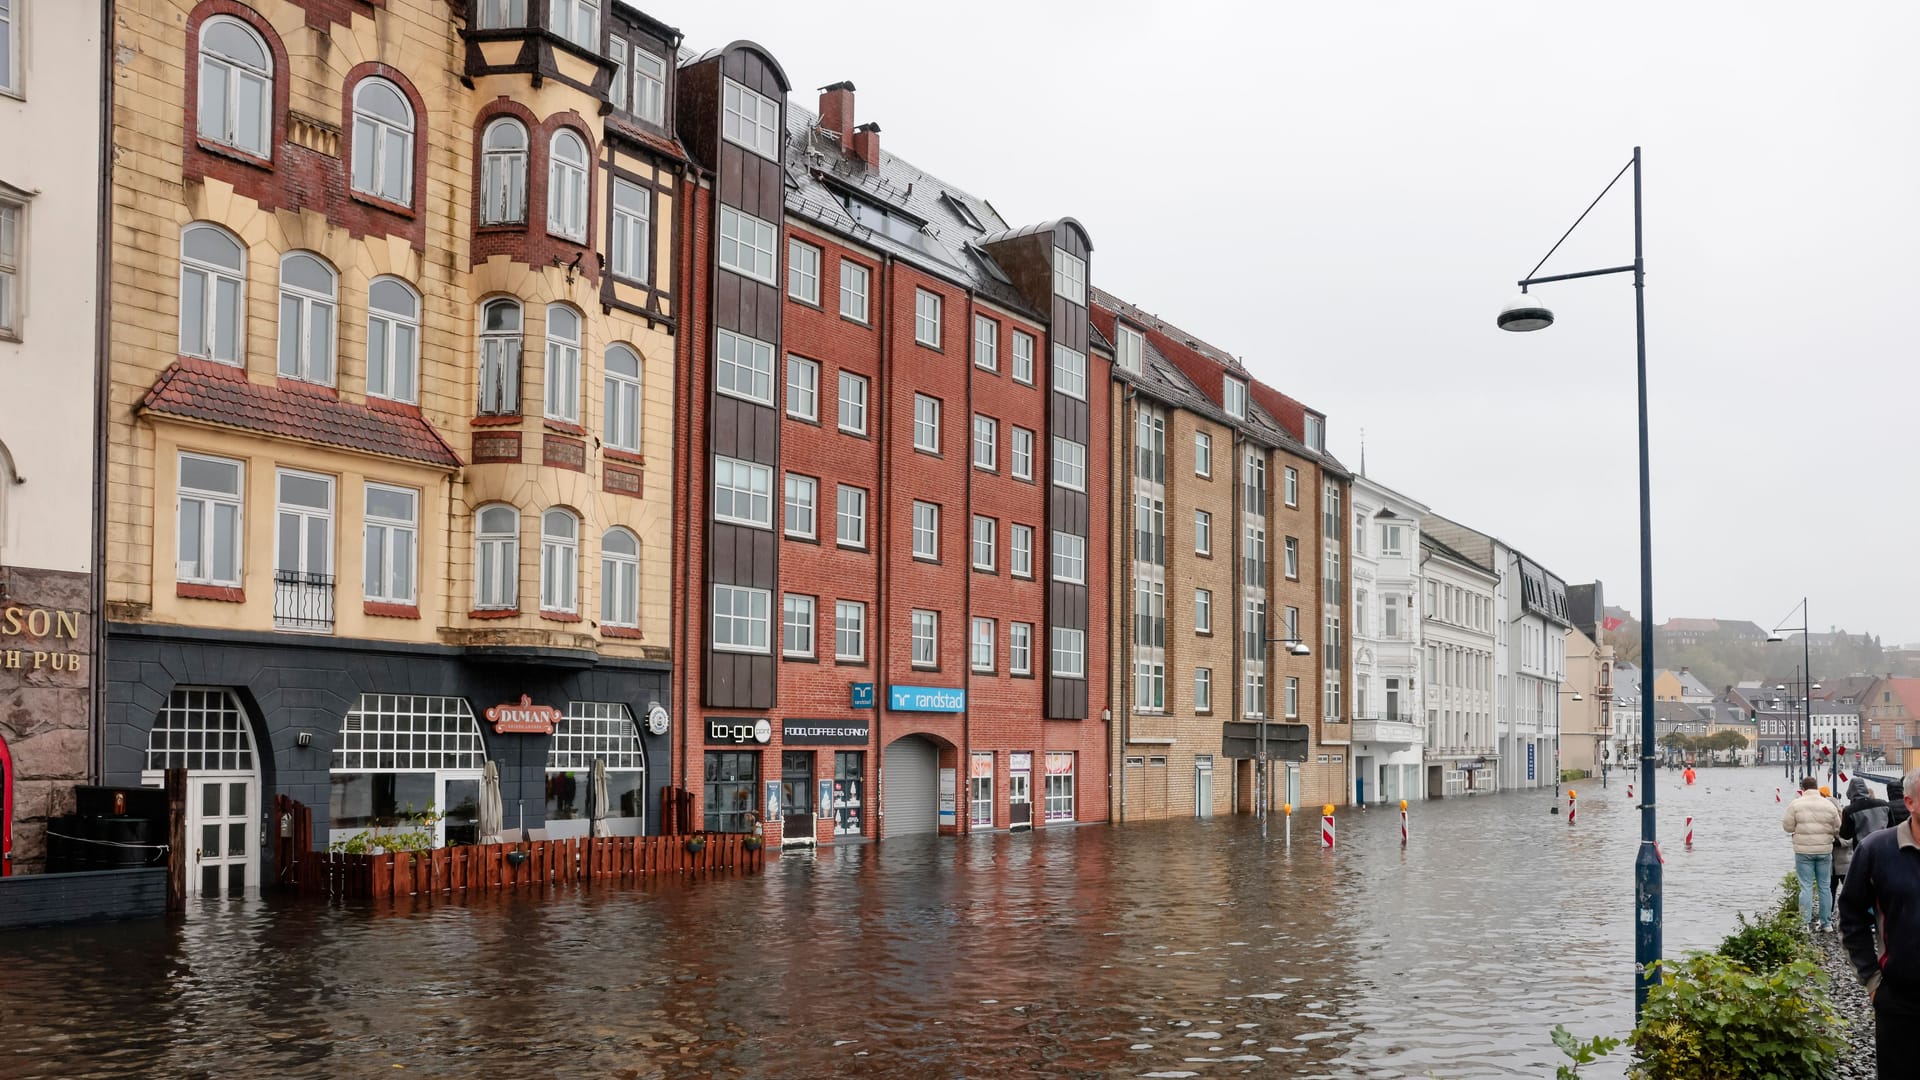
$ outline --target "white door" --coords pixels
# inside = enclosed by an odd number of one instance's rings
[[[938,825],[938,783],[937,752],[932,743],[922,737],[908,736],[887,747],[884,756],[884,835],[888,837],[936,833]]]
[[[189,894],[204,898],[241,897],[257,889],[259,833],[258,783],[251,775],[189,773],[187,826]]]
[[[1213,817],[1213,760],[1211,755],[1196,755],[1196,816],[1203,818]]]

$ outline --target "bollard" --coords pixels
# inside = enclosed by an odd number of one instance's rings
[[[1291,844],[1291,815],[1293,808],[1290,803],[1283,803],[1284,827],[1286,842],[1286,846],[1290,848]]]
[[[1408,839],[1408,802],[1404,799],[1400,801],[1400,815],[1401,819],[1400,826],[1401,840],[1403,847],[1407,845]]]
[[[1334,808],[1333,804],[1324,804],[1323,809],[1322,835],[1323,849],[1328,850],[1334,849],[1336,843],[1335,830]]]
[[[1776,803],[1782,802],[1781,793],[1781,789],[1778,787],[1776,787]]]
[[[1633,799],[1633,785],[1630,781],[1627,786],[1627,791],[1626,793],[1629,800]]]
[[[1691,816],[1685,818],[1685,836],[1684,845],[1685,849],[1691,851],[1693,844],[1693,820]]]
[[[1568,806],[1567,819],[1569,826],[1573,825],[1575,820],[1577,792],[1572,789],[1568,789]]]

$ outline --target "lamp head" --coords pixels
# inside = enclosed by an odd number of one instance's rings
[[[1496,321],[1499,328],[1514,332],[1527,332],[1543,329],[1553,324],[1554,314],[1524,291],[1505,305],[1498,315]]]
[[[1575,702],[1580,702],[1584,700],[1583,695],[1577,691],[1572,694],[1572,700]]]
[[[1766,643],[1783,643],[1785,638],[1776,633],[1769,635],[1766,639]]]
[[[1311,648],[1304,642],[1296,642],[1289,650],[1292,655],[1298,657],[1305,657],[1311,655]]]

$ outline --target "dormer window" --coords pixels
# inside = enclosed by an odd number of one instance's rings
[[[1243,420],[1247,418],[1247,385],[1242,381],[1229,377],[1224,379],[1223,404],[1226,413],[1234,419]]]
[[[770,160],[779,161],[779,136],[780,112],[778,103],[729,79],[724,81],[723,100],[723,138]]]
[[[1055,294],[1083,306],[1086,302],[1086,288],[1087,268],[1084,260],[1063,250],[1056,249],[1054,254],[1053,283]]]
[[[1322,451],[1324,442],[1323,419],[1317,416],[1306,415],[1304,429],[1305,443],[1308,448],[1315,451]]]
[[[1142,373],[1144,365],[1144,336],[1138,331],[1122,324],[1116,324],[1117,332],[1117,359],[1122,369],[1135,374]]]
[[[975,230],[984,232],[985,228],[978,216],[964,201],[950,192],[942,192],[942,199],[962,222]]]

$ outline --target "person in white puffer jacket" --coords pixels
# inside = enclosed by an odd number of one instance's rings
[[[1841,813],[1830,799],[1820,794],[1817,779],[1808,776],[1801,781],[1799,795],[1788,806],[1782,820],[1784,831],[1791,834],[1795,857],[1795,870],[1800,884],[1799,905],[1802,916],[1808,918],[1812,929],[1819,931],[1832,931],[1833,898],[1830,881],[1833,860],[1832,849],[1841,827]]]

